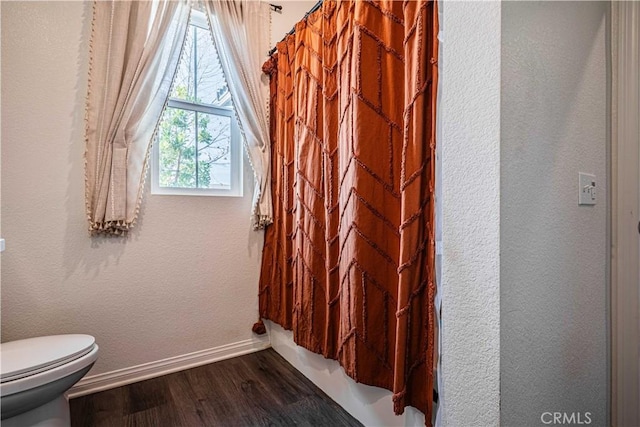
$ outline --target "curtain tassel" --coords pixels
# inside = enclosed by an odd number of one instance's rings
[[[252,328],[252,332],[258,335],[264,335],[266,332],[266,328],[262,320],[260,320],[254,324]]]
[[[392,399],[394,407],[394,413],[397,415],[401,415],[404,411],[405,406],[405,401],[406,389],[400,392],[396,393],[392,396]]]

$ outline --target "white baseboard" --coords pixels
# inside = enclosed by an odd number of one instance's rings
[[[72,387],[67,394],[69,399],[110,389],[180,371],[203,365],[262,350],[270,347],[269,336],[266,334],[259,337],[217,347],[165,359],[118,370],[85,377]]]
[[[272,348],[278,353],[289,363],[311,381],[352,416],[366,426],[409,427],[407,426],[419,427],[425,425],[425,417],[423,413],[412,407],[406,407],[402,415],[396,416],[393,410],[392,391],[359,383],[348,377],[337,361],[328,359],[319,354],[313,353],[295,344],[292,332],[285,330],[280,326],[270,321],[263,319],[271,340]]]

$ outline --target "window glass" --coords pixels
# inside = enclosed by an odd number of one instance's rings
[[[202,14],[194,11],[168,103],[160,122],[155,143],[152,170],[152,192],[156,194],[241,195],[241,156],[240,137],[231,98],[210,31]]]

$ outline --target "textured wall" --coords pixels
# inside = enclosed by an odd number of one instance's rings
[[[500,315],[499,298],[500,281],[499,260],[500,100],[500,2],[441,2],[442,11],[441,28],[443,33],[439,66],[441,81],[439,96],[440,143],[442,156],[442,228],[443,242],[442,275],[442,375],[443,423],[447,426],[496,426],[499,422],[499,342]]]
[[[102,350],[92,373],[104,372],[244,340],[252,336],[250,329],[257,316],[257,286],[263,234],[251,231],[249,215],[252,190],[251,171],[245,167],[244,198],[160,196],[145,195],[139,223],[128,238],[88,238],[84,204],[83,139],[84,100],[86,95],[91,2],[69,2],[2,2],[2,230],[9,249],[2,254],[2,339],[6,341],[40,335],[64,333],[86,333],[94,335]]]
[[[540,417],[544,411],[575,412],[591,412],[592,425],[605,426],[607,397],[606,232],[606,179],[607,116],[606,97],[606,2],[505,2],[502,15],[502,42],[501,256],[501,369],[502,421],[505,426],[543,426]],[[596,174],[598,203],[593,207],[577,205],[578,171]]]

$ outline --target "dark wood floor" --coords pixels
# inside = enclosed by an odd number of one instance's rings
[[[362,426],[358,422],[273,350],[269,349],[258,352],[82,397],[70,400],[72,427],[107,426],[183,426],[187,427],[212,426]]]

